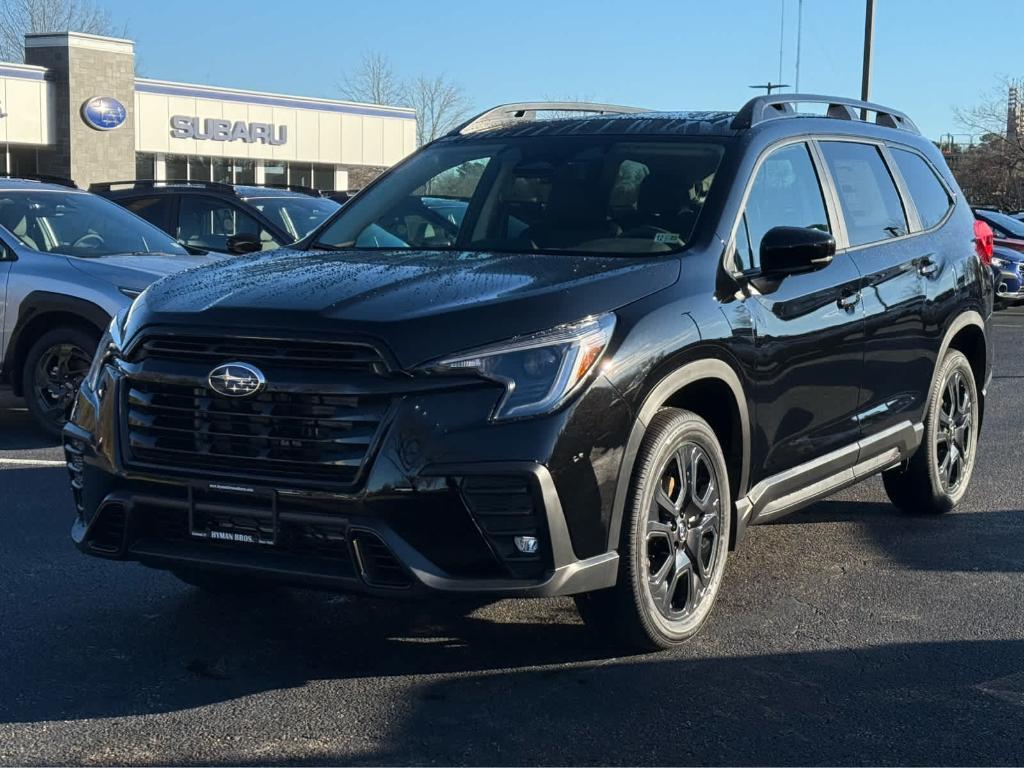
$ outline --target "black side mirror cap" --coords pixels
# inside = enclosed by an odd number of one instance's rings
[[[778,277],[821,269],[831,263],[836,251],[836,243],[834,237],[829,233],[819,229],[787,226],[779,226],[771,229],[762,237],[760,248],[760,274],[767,277]]]
[[[242,255],[252,253],[262,249],[262,243],[258,235],[247,233],[241,233],[227,237],[226,245],[229,253],[237,255]]]

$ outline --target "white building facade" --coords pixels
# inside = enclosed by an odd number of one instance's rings
[[[137,179],[215,181],[241,183],[301,185],[325,190],[356,188],[415,150],[416,114],[410,109],[140,78],[134,76],[134,45],[131,41],[73,33],[27,35],[25,64],[0,64],[0,139],[4,144],[2,170],[16,175],[48,174],[72,179],[82,187],[95,182]]]

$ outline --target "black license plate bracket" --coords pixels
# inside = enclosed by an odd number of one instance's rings
[[[236,486],[222,486],[210,484],[209,490],[226,499],[236,495],[239,500],[244,499],[250,500],[250,504],[240,503],[236,511],[223,503],[216,505],[198,500],[196,490],[192,485],[188,489],[188,524],[191,537],[220,543],[265,546],[277,546],[280,530],[278,504],[278,495],[275,491]]]

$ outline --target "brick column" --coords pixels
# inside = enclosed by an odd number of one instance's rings
[[[127,40],[71,32],[28,34],[25,41],[25,62],[48,68],[47,78],[51,84],[52,145],[39,153],[39,172],[70,178],[83,188],[94,182],[135,178],[134,43]],[[125,107],[127,118],[121,126],[112,130],[96,130],[84,122],[81,109],[86,102],[95,97],[114,97]]]

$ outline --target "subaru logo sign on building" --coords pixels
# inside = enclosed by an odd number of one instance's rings
[[[115,98],[106,96],[98,96],[90,99],[82,105],[82,116],[85,123],[96,130],[113,130],[123,125],[127,117],[127,113],[123,104]]]

